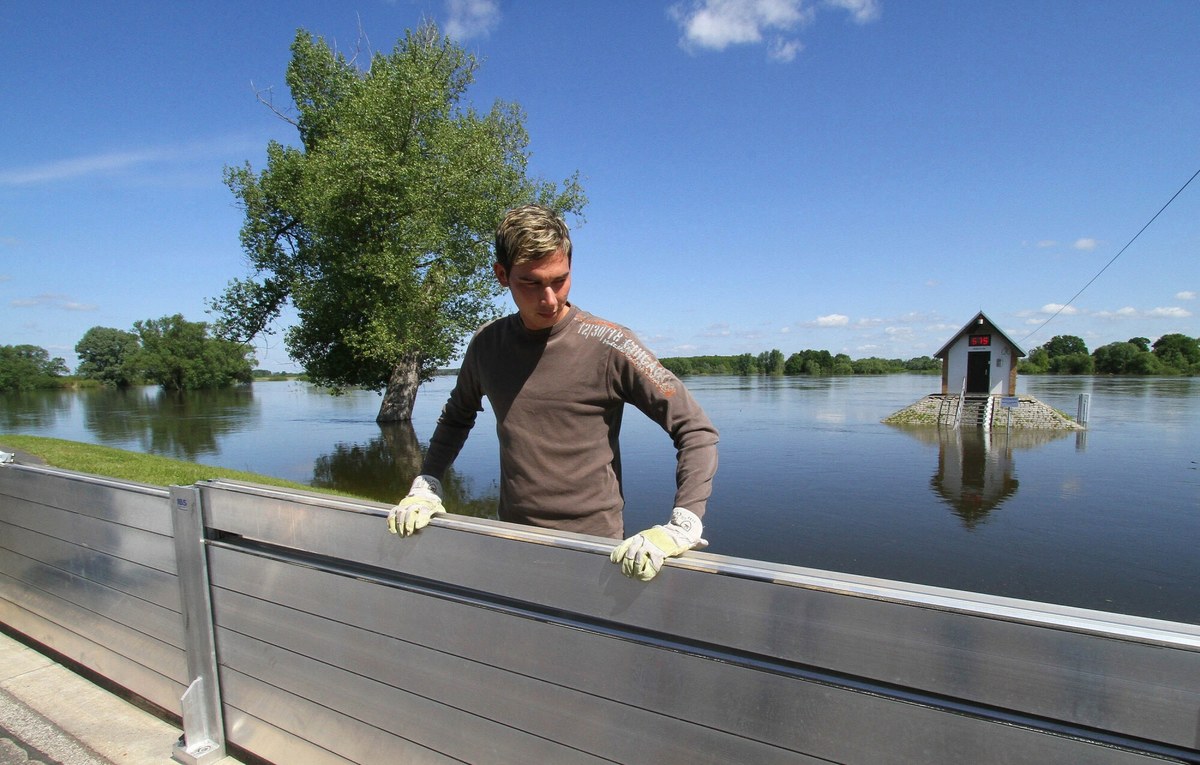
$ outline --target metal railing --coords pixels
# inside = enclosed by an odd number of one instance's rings
[[[964,377],[958,399],[957,407],[955,413],[953,427],[958,429],[961,425],[961,421],[965,398],[966,378]]]

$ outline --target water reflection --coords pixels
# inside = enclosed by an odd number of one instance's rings
[[[202,456],[216,456],[220,454],[219,438],[255,426],[261,416],[250,385],[225,389],[200,391],[168,391],[152,387],[137,388],[126,390],[98,389],[81,398],[85,426],[99,443],[129,448],[132,443],[136,450],[194,462]]]
[[[61,390],[49,391],[24,391],[5,393],[2,399],[3,405],[0,409],[0,428],[8,432],[20,432],[45,428],[53,425],[64,412],[70,410],[77,394],[73,391]]]
[[[1015,468],[1014,452],[1018,449],[1032,449],[1067,436],[1070,431],[1048,430],[993,430],[989,432],[974,428],[897,427],[904,432],[926,443],[936,443],[938,447],[937,470],[930,479],[929,486],[939,500],[950,507],[966,529],[972,530],[986,521],[989,515],[1017,493],[1019,486]]]
[[[337,443],[332,452],[315,458],[311,485],[336,489],[379,501],[393,503],[406,494],[422,463],[423,455],[417,434],[411,423],[379,423],[380,435],[365,443]],[[443,478],[444,504],[448,512],[482,518],[497,518],[498,486],[494,481],[488,489],[477,490],[470,479],[451,468]]]

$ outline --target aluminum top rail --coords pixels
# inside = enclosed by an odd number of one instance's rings
[[[626,579],[608,561],[612,541],[456,516],[440,516],[416,537],[401,539],[385,532],[386,506],[221,480],[161,490],[59,471],[10,465],[0,468],[0,620],[182,714],[191,739],[237,746],[274,762],[643,762],[1200,763],[1200,627],[698,553],[671,560],[649,584]],[[193,542],[183,527],[180,516],[196,520]],[[204,761],[194,748],[176,759]]]

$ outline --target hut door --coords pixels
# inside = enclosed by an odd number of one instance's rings
[[[976,352],[968,353],[966,393],[981,393],[985,394],[990,392],[990,378],[991,352]]]

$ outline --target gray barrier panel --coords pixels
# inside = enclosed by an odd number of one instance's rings
[[[0,469],[0,607],[7,624],[166,709],[178,712],[186,672],[174,545],[165,489],[45,468],[6,465]]]
[[[501,721],[533,741],[545,737],[614,761],[638,761],[629,750],[665,761],[802,761],[801,755],[840,761],[927,761],[931,751],[942,761],[1134,762],[1196,749],[1200,631],[1190,626],[1012,601],[699,555],[672,564],[650,585],[626,580],[607,561],[608,541],[450,517],[409,540],[382,531],[384,508],[219,482],[202,486],[210,525],[229,537],[213,544],[213,579],[221,640],[250,640],[239,652],[243,673],[296,664],[284,693],[322,703],[323,689],[354,683],[340,673],[364,674],[396,711],[380,720],[375,706],[359,709],[349,700],[330,705],[378,731],[435,749],[455,740],[450,730],[485,739],[489,721]],[[481,754],[465,744],[438,750],[469,761]],[[392,719],[422,721],[396,734]],[[253,656],[272,657],[255,670]]]
[[[271,761],[316,763],[433,762],[1006,762],[1075,763],[1200,762],[1200,627],[692,553],[671,562],[650,584],[627,580],[606,560],[612,541],[445,515],[411,540],[386,534],[386,506],[222,481],[168,490],[43,468],[0,466],[0,620],[169,710],[181,711],[193,738],[233,743]],[[186,763],[209,761],[190,746],[174,755]]]

